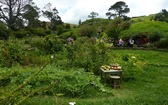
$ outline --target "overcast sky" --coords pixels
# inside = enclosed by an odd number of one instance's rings
[[[147,16],[150,14],[158,13],[159,12],[163,9],[166,9],[168,12],[168,0],[33,0],[38,7],[42,9],[47,3],[51,3],[52,5],[52,7],[56,7],[59,13],[58,15],[60,16],[63,22],[67,23],[71,23],[78,24],[79,20],[84,21],[87,19],[89,19],[88,16],[92,11],[97,13],[99,14],[98,18],[107,18],[107,16],[105,15],[108,11],[109,8],[114,4],[119,1],[123,1],[127,4],[130,9],[130,12],[126,15],[130,17],[146,15]],[[43,18],[40,19],[43,20],[47,21],[47,19]]]

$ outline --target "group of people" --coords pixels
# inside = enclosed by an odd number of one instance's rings
[[[134,43],[134,41],[131,37],[128,41],[130,47],[132,48]],[[122,46],[120,47],[124,46],[124,41],[121,37],[119,40],[119,46]]]
[[[134,44],[134,41],[131,37],[128,41],[128,45],[132,48]],[[124,46],[124,41],[121,37],[119,40],[119,46],[122,46],[120,47]],[[74,40],[72,37],[70,37],[67,39],[68,43],[72,44]],[[110,41],[111,45],[109,46],[114,47],[114,38],[110,38]],[[102,39],[105,41],[103,42],[106,42],[106,38]]]

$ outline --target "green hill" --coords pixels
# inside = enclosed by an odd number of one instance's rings
[[[161,32],[163,35],[168,36],[168,23],[164,22],[156,21],[150,21],[144,20],[146,21],[142,21],[136,22],[131,24],[130,28],[127,30],[122,31],[121,34],[123,36],[131,36],[136,35],[141,33],[145,33],[150,34],[154,32]]]

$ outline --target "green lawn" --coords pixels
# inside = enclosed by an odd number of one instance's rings
[[[155,51],[141,50],[114,50],[111,52],[121,56],[127,54],[131,54],[141,56],[139,57],[142,61],[146,62],[146,66],[144,68],[144,72],[134,80],[124,81],[122,81],[122,85],[121,89],[113,89],[108,83],[104,84],[105,88],[110,93],[97,93],[89,98],[68,98],[63,96],[59,97],[49,96],[40,96],[28,98],[23,104],[24,105],[68,105],[69,102],[76,102],[76,105],[168,105],[168,53],[166,52]]]

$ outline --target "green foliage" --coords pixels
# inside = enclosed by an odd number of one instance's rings
[[[42,71],[40,65],[40,72],[38,67],[28,68],[18,66],[11,68],[0,68],[0,104],[4,105],[5,104],[38,104],[42,105],[58,104],[66,104],[71,101],[75,101],[76,103],[81,105],[85,104],[98,105],[107,104],[107,105],[111,103],[124,105],[127,104],[132,105],[139,104],[137,105],[146,104],[156,104],[161,105],[167,104],[167,95],[168,91],[166,82],[167,80],[167,52],[152,51],[140,50],[117,50],[111,49],[109,53],[108,62],[111,63],[119,63],[123,69],[122,85],[121,89],[111,89],[110,85],[106,85],[102,86],[100,82],[100,77],[95,76],[92,72],[87,72],[83,69],[74,67],[70,68],[66,65],[65,55],[61,53],[55,57],[58,59],[52,59],[53,62],[49,62],[47,66]],[[85,43],[84,39],[81,43]],[[110,94],[106,93],[110,90]],[[59,97],[59,95],[63,95],[63,97]],[[94,42],[92,39],[90,42]],[[104,46],[101,43],[100,46]],[[104,63],[103,61],[100,65]]]
[[[125,37],[131,37],[137,35],[146,35],[150,40],[148,41],[153,42],[161,40],[159,39],[161,38],[168,35],[168,30],[167,32],[168,26],[168,24],[164,22],[155,21],[151,21],[147,20],[149,21],[145,21],[137,22],[132,24],[129,29],[125,30],[120,33],[120,36]]]
[[[46,35],[51,33],[51,31],[50,30],[46,30],[43,28],[37,28],[27,27],[26,30],[28,31],[27,35],[30,36],[38,36],[42,37],[46,36]]]
[[[134,23],[146,21],[152,21],[154,16],[156,15],[154,14],[152,14],[148,16],[144,16],[132,17],[130,21],[132,23]]]
[[[74,39],[75,41],[78,37],[79,36],[75,35],[72,31],[68,33],[60,36],[62,38],[66,40],[70,37]]]
[[[40,21],[38,20],[39,14],[39,8],[38,7],[33,4],[35,3],[30,4],[32,3],[25,5],[24,9],[23,18],[26,19],[28,23],[28,27],[35,27],[33,28],[37,27],[35,28],[40,27],[37,25],[40,25]]]
[[[166,49],[164,48],[168,49],[168,36],[158,42],[157,47],[160,48]]]
[[[66,32],[64,32],[60,35],[59,36],[64,39],[66,40],[70,37],[72,37],[75,41],[79,36],[80,38],[79,34],[78,30],[79,32],[79,28],[74,28],[70,30],[65,30],[67,31],[63,30]]]
[[[100,14],[97,13],[92,11],[90,14],[89,16],[88,14],[88,18],[94,19],[95,18]]]
[[[57,9],[55,8],[57,7],[52,8],[52,5],[53,4],[49,3],[43,8],[46,10],[43,11],[42,9],[43,16],[49,19],[51,23],[50,28],[51,30],[55,30],[58,29],[57,26],[60,27],[60,25],[63,25],[63,23],[60,16],[57,14],[59,13]],[[60,32],[60,30],[57,31]]]
[[[49,35],[45,37],[40,40],[34,41],[31,45],[32,47],[36,47],[44,53],[49,54],[50,54],[64,50],[63,49],[64,45],[63,45],[65,41],[61,38],[56,35],[52,34],[54,35]]]
[[[153,19],[156,21],[162,21],[165,22],[163,21],[168,22],[167,20],[168,18],[168,11],[166,9],[162,9],[162,11],[161,12],[156,14]]]
[[[12,34],[13,34],[15,38],[23,38],[28,36],[28,32],[24,30],[19,30],[21,31],[13,31]]]
[[[45,30],[42,28],[36,28],[35,30],[34,28],[33,34],[37,35],[38,36],[42,36],[42,37],[46,36]]]
[[[70,65],[73,67],[76,67],[83,68],[87,71],[91,71],[95,73],[95,74],[99,74],[99,68],[102,63],[108,62],[108,51],[107,47],[104,42],[96,42],[96,40],[95,38],[91,38],[89,39],[85,37],[83,38],[81,38],[74,42],[74,44],[70,44],[66,46],[68,53],[67,58],[70,60],[68,60]]]
[[[10,34],[10,30],[6,28],[8,27],[4,26],[6,25],[1,22],[0,23],[0,35],[1,39],[5,39],[6,40],[9,38]]]
[[[24,28],[22,27],[24,23],[23,22],[22,15],[24,11],[23,12],[23,8],[28,4],[33,2],[31,0],[23,1],[12,1],[8,0],[7,2],[1,2],[1,5],[3,5],[0,10],[0,16],[2,21],[3,21],[7,24],[8,28],[12,30],[20,28]],[[13,9],[14,8],[16,9]]]
[[[115,17],[124,17],[126,13],[129,13],[130,12],[130,8],[129,10],[128,5],[126,5],[126,3],[122,1],[119,1],[117,2],[108,9],[108,11],[113,11],[113,13],[111,12],[107,12],[106,14],[110,20],[111,17],[117,18]]]
[[[62,32],[63,34],[64,26],[62,25],[56,25],[55,30],[56,30],[58,35],[60,35]]]
[[[47,30],[44,32],[48,35],[52,33],[52,31],[51,30]]]
[[[94,75],[93,73],[89,72],[85,72],[85,71],[81,69],[76,69],[78,70],[66,71],[67,72],[63,75],[62,79],[63,77],[61,84],[62,82],[61,88],[61,92],[65,94],[66,96],[75,97],[93,97],[91,96],[95,94],[95,92],[102,91],[100,92],[105,91],[102,85],[99,81],[100,81],[100,78],[95,76]]]
[[[161,13],[159,13],[155,15],[154,20],[157,21],[165,21],[165,16]]]
[[[26,27],[25,31],[26,30],[28,32],[27,35],[32,37],[33,36],[40,36],[41,37],[42,36],[43,37],[52,33],[52,31],[48,29],[46,30],[43,28],[38,28]],[[23,29],[23,31],[24,31],[24,30]]]
[[[96,36],[97,33],[95,28],[93,26],[87,25],[83,25],[80,27],[79,34],[83,37],[87,36],[88,37],[92,37]]]
[[[0,58],[1,62],[0,65],[4,67],[12,67],[10,66],[17,64],[17,63],[21,64],[24,60],[23,58],[24,52],[24,50],[20,44],[15,41],[17,40],[12,40],[10,41],[5,42],[1,45],[0,56],[1,54]]]
[[[147,63],[141,60],[142,59],[139,55],[125,54],[127,55],[123,55],[123,57],[122,57],[125,62],[122,63],[123,69],[124,71],[123,80],[127,81],[130,80],[135,80],[139,78],[144,72],[143,67],[145,67],[145,63]]]
[[[85,25],[91,25],[91,24],[96,27],[100,26],[104,27],[108,24],[110,20],[108,19],[99,18],[95,18],[93,19],[89,19],[85,21],[82,22],[80,26]]]
[[[46,62],[46,59],[45,59],[39,57],[43,54],[37,50],[32,50],[34,49],[28,48],[28,49],[23,46],[21,46],[23,45],[19,43],[17,39],[11,39],[5,42],[1,43],[0,58],[0,66],[3,67],[11,67],[17,65],[22,65],[26,66],[30,65],[39,66]]]
[[[91,22],[90,25],[93,25],[94,20],[93,19],[97,17],[99,14],[95,12],[92,11],[90,14],[89,16],[88,14],[88,18],[91,18]]]
[[[100,81],[100,77],[97,77],[90,72],[86,73],[83,69],[71,69],[61,70],[57,68],[50,66],[44,66],[47,67],[39,70],[37,68],[31,69],[33,68],[28,68],[24,70],[23,69],[19,67],[5,70],[1,70],[1,72],[0,73],[4,75],[3,79],[8,73],[8,78],[10,79],[10,83],[7,84],[9,85],[3,88],[14,88],[9,90],[8,89],[8,94],[5,94],[6,90],[3,91],[1,95],[5,96],[0,98],[1,101],[0,104],[7,103],[11,103],[13,104],[20,103],[30,96],[43,95],[63,94],[64,96],[69,97],[92,97],[95,93],[100,92],[104,92],[105,90],[103,86],[99,81]],[[0,83],[2,80],[1,78]],[[16,95],[20,94],[19,95],[19,96]]]
[[[65,24],[65,29],[71,29],[71,28],[70,24]]]
[[[106,31],[106,33],[107,33],[109,37],[113,37],[114,39],[118,39],[118,38],[120,34],[120,32],[122,32],[124,30],[129,29],[130,25],[130,23],[126,21],[125,21],[121,18],[117,18],[113,20],[108,24]]]
[[[149,41],[152,42],[156,42],[160,40],[163,36],[163,33],[159,31],[155,31],[152,33],[151,34],[149,37]]]

